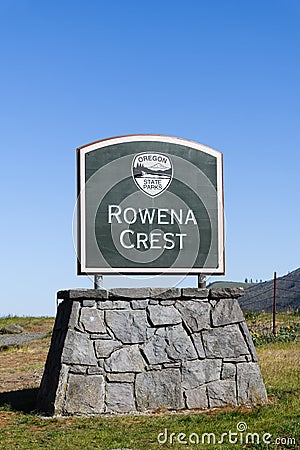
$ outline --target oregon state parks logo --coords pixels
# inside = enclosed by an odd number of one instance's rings
[[[170,158],[166,155],[158,153],[146,152],[135,156],[132,163],[132,176],[136,184],[140,190],[151,197],[154,197],[159,195],[165,191],[171,183],[173,175],[173,167]]]

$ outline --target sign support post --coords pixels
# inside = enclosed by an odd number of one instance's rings
[[[94,289],[102,289],[103,287],[103,276],[99,274],[98,274],[94,276]]]
[[[206,276],[203,274],[199,274],[198,277],[198,288],[206,288]]]

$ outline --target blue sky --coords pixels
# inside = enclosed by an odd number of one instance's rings
[[[76,276],[76,259],[72,235],[72,217],[75,204],[75,147],[111,136],[136,133],[152,133],[183,137],[211,146],[224,154],[225,211],[226,223],[226,279],[237,280],[271,278],[274,270],[280,275],[299,267],[299,213],[300,75],[300,5],[296,0],[275,1],[202,0],[178,1],[174,0],[76,1],[0,0],[1,69],[0,73],[1,155],[1,297],[0,314],[55,315],[55,291],[65,288],[91,286],[91,279]],[[186,284],[194,284],[196,279],[189,279]]]

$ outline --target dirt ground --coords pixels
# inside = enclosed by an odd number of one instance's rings
[[[28,343],[19,348],[13,348],[6,350],[0,352],[0,393],[27,389],[38,388],[40,384],[44,369],[45,363],[50,345],[51,338],[48,334],[47,337],[41,338]],[[27,327],[25,332],[43,332],[48,333],[52,331],[54,321],[46,320],[32,327]]]

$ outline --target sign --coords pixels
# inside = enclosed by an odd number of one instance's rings
[[[157,135],[133,135],[107,139],[77,148],[78,166],[78,274],[195,274],[199,273],[214,274],[224,274],[224,245],[222,156],[220,152],[198,143],[180,138]]]

